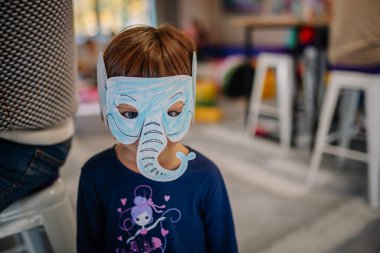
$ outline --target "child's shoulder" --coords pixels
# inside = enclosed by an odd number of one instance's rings
[[[107,167],[106,165],[110,163],[114,158],[115,160],[115,152],[113,147],[112,147],[98,153],[94,155],[86,161],[82,168],[82,173],[88,172],[90,171],[93,173],[102,170]]]
[[[190,151],[196,153],[196,157],[191,164],[190,162],[189,165],[190,166],[193,173],[198,173],[203,175],[201,176],[209,177],[213,179],[217,179],[221,178],[221,174],[217,165],[210,159],[198,151],[197,151],[190,147],[187,147],[191,150]]]

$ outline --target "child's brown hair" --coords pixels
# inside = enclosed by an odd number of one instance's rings
[[[177,29],[170,25],[165,24],[156,28],[140,25],[127,28],[115,36],[110,43],[104,53],[104,60],[108,77],[117,76],[146,77],[160,77],[178,75],[192,75],[192,55],[195,50],[195,46],[192,40],[184,35]]]

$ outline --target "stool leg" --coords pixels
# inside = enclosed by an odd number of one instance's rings
[[[260,111],[261,102],[263,89],[266,73],[267,70],[265,62],[263,62],[258,56],[257,62],[256,71],[253,83],[253,87],[251,95],[250,108],[249,110],[248,121],[246,128],[246,134],[249,135],[253,132],[253,136],[255,136],[256,129],[259,115]]]
[[[36,249],[34,245],[34,241],[31,237],[30,235],[31,231],[24,231],[20,233],[23,240],[25,246],[26,246],[28,253],[36,253],[41,252]]]
[[[360,92],[357,90],[344,90],[343,93],[342,102],[340,106],[340,115],[338,131],[339,135],[339,146],[346,149],[350,147],[349,146],[352,135],[351,127],[354,120],[357,109],[359,98]],[[344,154],[342,154],[339,159],[341,163],[345,158]]]
[[[323,104],[316,138],[316,143],[315,148],[312,155],[307,182],[307,187],[311,187],[315,184],[316,179],[323,153],[324,147],[326,145],[330,127],[337,101],[340,89],[339,85],[332,80],[327,90],[326,94],[326,98]],[[333,77],[330,78],[333,79]]]
[[[317,65],[316,67],[317,59],[317,50],[313,47],[307,47],[304,51],[304,57],[303,55],[304,61],[305,71],[303,81],[303,87],[304,101],[306,116],[306,128],[308,132],[312,136],[312,131],[313,119],[317,116],[313,116],[316,111],[315,104],[315,99],[316,95],[314,92],[317,86]]]
[[[280,63],[276,70],[276,76],[277,76],[276,80],[278,93],[277,97],[278,97],[279,116],[280,132],[280,141],[282,146],[288,148],[290,147],[291,138],[292,122],[292,110],[293,92],[294,78],[292,78],[293,68],[292,61],[288,61]]]
[[[76,252],[75,220],[73,210],[67,197],[59,204],[55,206],[50,210],[43,213],[43,222],[49,239],[53,249],[55,253],[61,253]]]
[[[367,127],[368,159],[369,157],[368,166],[369,198],[370,206],[375,209],[379,207],[379,195],[380,169],[380,115],[378,111],[380,107],[380,103],[379,99],[380,95],[380,89],[379,82],[371,85],[366,91],[366,101]]]

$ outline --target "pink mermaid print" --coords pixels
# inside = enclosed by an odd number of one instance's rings
[[[136,187],[134,193],[133,207],[130,207],[123,211],[124,207],[127,203],[127,198],[120,199],[121,203],[124,206],[117,209],[120,214],[119,219],[119,228],[127,233],[128,238],[126,241],[121,235],[116,239],[122,242],[125,242],[126,248],[120,248],[116,249],[116,253],[140,253],[159,252],[164,253],[166,248],[167,238],[166,238],[170,231],[163,226],[165,222],[177,223],[181,218],[181,212],[176,208],[172,208],[165,210],[166,205],[156,205],[152,199],[153,191],[151,187],[147,185],[141,185]],[[168,202],[170,199],[170,195],[165,195],[163,201]],[[168,220],[167,218],[168,214],[175,215]],[[158,232],[158,224],[160,229]]]

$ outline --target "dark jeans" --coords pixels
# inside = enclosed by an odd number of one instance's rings
[[[0,212],[14,202],[31,193],[46,187],[53,183],[57,179],[59,175],[58,171],[65,161],[71,146],[71,138],[61,143],[52,145],[29,145],[16,143],[2,139],[0,139]]]

